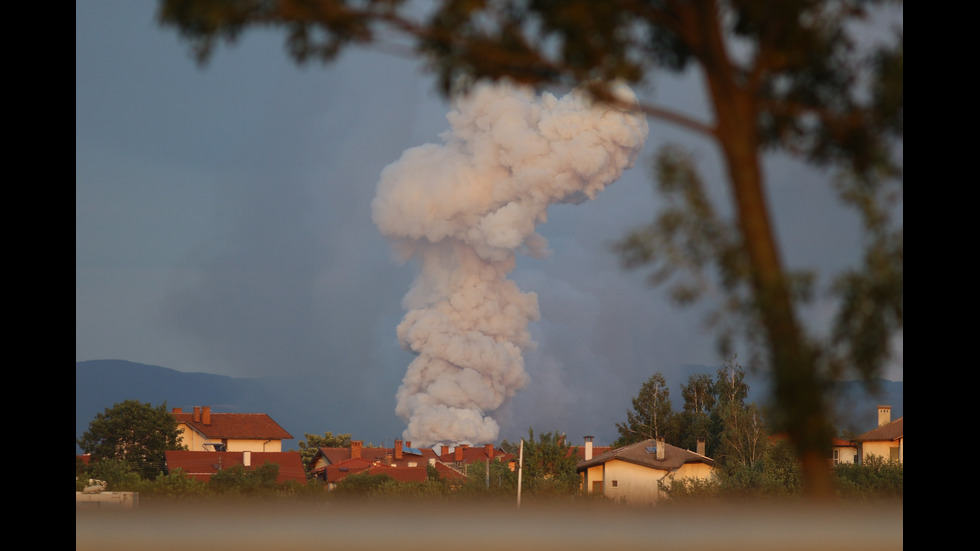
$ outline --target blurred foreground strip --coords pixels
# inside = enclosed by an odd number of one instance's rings
[[[858,505],[839,504],[820,506],[798,504],[675,506],[636,508],[606,504],[581,506],[526,504],[521,507],[469,503],[450,506],[407,503],[393,505],[336,503],[296,505],[256,503],[243,504],[213,503],[182,507],[142,507],[137,510],[76,510],[76,550],[204,551],[301,550],[311,549],[428,551],[448,546],[481,549],[590,550],[600,549],[715,550],[836,550],[903,549],[903,507],[901,503]]]

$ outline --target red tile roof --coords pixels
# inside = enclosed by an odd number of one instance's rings
[[[192,451],[179,450],[165,452],[167,469],[171,472],[179,468],[187,475],[202,481],[207,481],[220,470],[236,465],[244,465],[244,457],[246,452],[226,452]],[[250,452],[250,464],[246,469],[253,469],[261,466],[268,462],[279,466],[277,482],[281,483],[290,480],[305,484],[306,478],[300,454],[294,450],[287,452]]]
[[[422,449],[414,448],[396,441],[396,448],[359,447],[360,456],[352,458],[352,447],[320,447],[314,459],[314,465],[322,458],[327,464],[312,470],[311,474],[329,483],[339,482],[348,476],[361,473],[376,475],[384,474],[399,482],[421,482],[428,478],[428,465],[433,464],[441,477],[451,480],[466,478],[465,474],[443,463],[433,450],[426,448]],[[401,449],[401,459],[398,458],[398,449]],[[478,452],[483,453],[483,448],[477,448]]]
[[[580,461],[585,459],[585,446],[573,446],[569,448],[569,455],[573,455]],[[611,450],[612,446],[593,446],[592,451],[592,457],[605,453]]]
[[[360,448],[360,457],[375,463],[381,463],[403,467],[408,467],[411,462],[420,465],[427,464],[429,460],[437,458],[436,453],[427,447],[422,449],[407,447],[403,447],[400,460],[398,457],[397,448],[387,448],[365,447]],[[314,465],[321,458],[325,460],[328,465],[334,465],[352,458],[351,447],[320,447],[313,460]]]
[[[489,458],[494,460],[505,461],[515,458],[498,448],[494,448],[488,444],[483,446],[470,446],[462,445],[455,447],[452,451],[448,451],[450,447],[446,446],[437,456],[439,460],[448,464],[457,463],[464,465],[474,462],[484,462]]]
[[[370,467],[367,471],[369,475],[386,475],[399,482],[424,482],[428,477],[426,466],[408,467],[393,467],[380,465]]]
[[[175,411],[171,414],[177,419],[178,423],[184,424],[208,438],[221,439],[271,439],[276,440],[293,439],[292,435],[285,430],[266,414],[252,413],[218,413],[210,412],[206,415],[200,415],[196,413]]]
[[[362,473],[373,475],[386,475],[399,482],[422,482],[428,479],[427,464],[412,466],[399,465],[394,466],[372,462],[364,458],[353,458],[313,471],[317,474],[325,475],[324,481],[333,483],[338,482],[349,476]],[[444,465],[440,468],[441,463],[436,462],[436,467],[442,477],[453,478],[463,477],[462,473],[449,468]]]
[[[365,471],[374,465],[375,463],[365,458],[355,458],[344,460],[335,464],[329,465],[323,468],[314,470],[312,474],[322,474],[326,482],[336,482],[345,478],[350,475],[360,473]]]
[[[435,467],[440,477],[449,480],[459,480],[466,479],[467,475],[440,461],[436,461]]]

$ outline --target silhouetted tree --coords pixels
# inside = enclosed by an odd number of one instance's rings
[[[179,442],[179,435],[176,418],[167,411],[166,403],[156,407],[134,400],[126,400],[107,408],[90,422],[89,427],[77,441],[83,452],[91,454],[91,463],[109,460],[117,460],[123,462],[134,472],[145,478],[152,478],[165,471],[165,451],[185,449]]]

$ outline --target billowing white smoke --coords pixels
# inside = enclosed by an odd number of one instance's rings
[[[444,145],[428,144],[409,149],[382,172],[372,206],[374,222],[405,260],[416,258],[422,270],[402,302],[407,314],[396,330],[400,345],[416,353],[397,393],[396,413],[408,423],[402,437],[416,445],[495,442],[500,428],[490,414],[528,383],[522,352],[533,347],[527,323],[540,318],[536,294],[523,292],[506,276],[514,269],[516,251],[537,257],[546,253],[546,240],[534,231],[536,224],[546,221],[548,205],[560,202],[578,202],[592,198],[632,165],[648,134],[645,118],[637,113],[595,105],[575,92],[560,98],[547,94],[537,97],[531,91],[503,84],[477,86],[447,115],[452,128],[441,135]],[[633,93],[624,87],[617,92],[627,101],[636,102]]]

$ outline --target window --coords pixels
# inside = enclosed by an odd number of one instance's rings
[[[890,461],[894,462],[898,462],[899,460],[899,449],[900,448],[896,447],[889,448]]]
[[[618,480],[613,480],[612,479],[611,484],[613,488],[617,488],[618,486]]]
[[[840,463],[840,450],[836,449],[832,450],[832,455],[833,465],[836,466]]]

